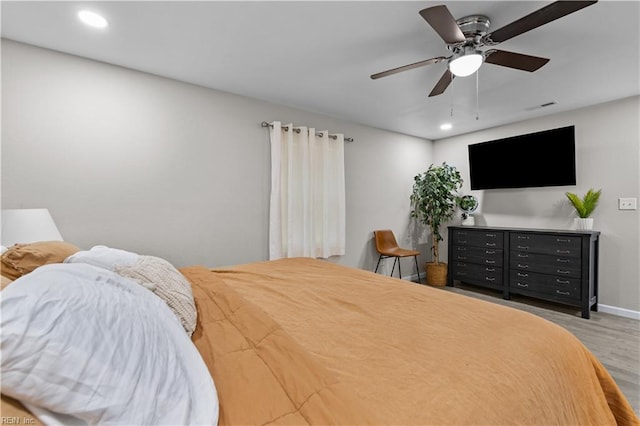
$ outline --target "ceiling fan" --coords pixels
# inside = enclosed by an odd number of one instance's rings
[[[532,72],[537,70],[547,63],[550,59],[495,49],[479,50],[483,47],[491,47],[531,30],[596,3],[598,1],[556,1],[517,20],[497,30],[489,32],[490,19],[482,15],[471,15],[456,20],[445,5],[436,6],[420,10],[420,14],[445,42],[447,49],[451,52],[451,56],[439,56],[371,75],[372,80],[428,65],[448,61],[448,68],[428,96],[436,96],[443,93],[456,76],[462,77],[470,75],[477,71],[484,62],[511,68]]]

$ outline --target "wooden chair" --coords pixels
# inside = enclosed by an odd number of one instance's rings
[[[396,261],[398,264],[400,280],[402,279],[400,265],[400,260],[401,258],[413,256],[415,261],[417,276],[418,274],[418,281],[420,284],[420,275],[417,258],[420,252],[418,251],[400,248],[392,231],[390,230],[375,230],[374,233],[376,249],[380,256],[376,266],[375,272],[377,273],[381,259],[395,257],[391,275],[392,276],[395,269]]]

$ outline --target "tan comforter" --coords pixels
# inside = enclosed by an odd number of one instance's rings
[[[220,395],[222,425],[279,423],[433,425],[458,424],[490,425],[513,424],[552,425],[556,424],[575,425],[640,424],[636,415],[605,368],[570,332],[534,315],[440,290],[316,260],[292,259],[255,263],[210,272],[195,267],[182,270],[193,283],[201,320],[193,339],[210,368]]]
[[[199,317],[193,339],[213,375],[220,399],[220,425],[276,424],[483,425],[523,424],[542,425],[639,425],[640,421],[604,367],[573,335],[556,325],[526,313],[440,290],[306,258],[243,265],[213,272],[200,266],[180,270],[192,283]],[[3,416],[31,416],[19,405],[7,405],[3,395]]]

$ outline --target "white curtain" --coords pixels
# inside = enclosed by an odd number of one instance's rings
[[[283,125],[276,121],[270,125],[271,159],[271,183],[269,245],[269,256],[270,260],[291,257],[305,257],[324,258],[345,253],[345,188],[344,165],[344,135],[337,133],[335,140],[329,137],[328,131],[316,132],[315,128],[295,127],[291,124]]]

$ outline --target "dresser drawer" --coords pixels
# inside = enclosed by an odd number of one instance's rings
[[[510,256],[511,260],[524,261],[539,264],[545,264],[562,267],[580,269],[581,267],[581,259],[579,258],[556,255],[549,255],[529,252],[511,251]]]
[[[481,247],[503,249],[503,239],[504,237],[503,232],[474,230],[453,230],[453,243],[457,245],[467,245]]]
[[[489,265],[501,267],[503,266],[503,250],[499,249],[487,248],[461,245],[453,248],[451,252],[453,257],[450,261],[458,261],[482,264],[483,265]]]
[[[578,279],[555,276],[530,272],[524,272],[511,270],[509,274],[509,290],[514,293],[520,293],[533,292],[548,295],[557,298],[566,298],[580,300],[581,292],[581,281]]]
[[[503,269],[499,267],[488,266],[464,262],[452,262],[452,271],[453,279],[463,281],[467,281],[473,283],[478,282],[485,283],[497,286],[501,286],[503,282],[502,276],[503,272]]]
[[[555,255],[561,255],[565,257],[581,257],[581,238],[577,237],[561,235],[548,235],[542,234],[520,233],[515,232],[510,234],[510,248],[517,251]]]
[[[538,272],[566,277],[581,278],[581,273],[580,258],[575,258],[555,256],[531,253],[513,252],[512,250],[510,258],[510,268],[514,270],[523,271]]]

